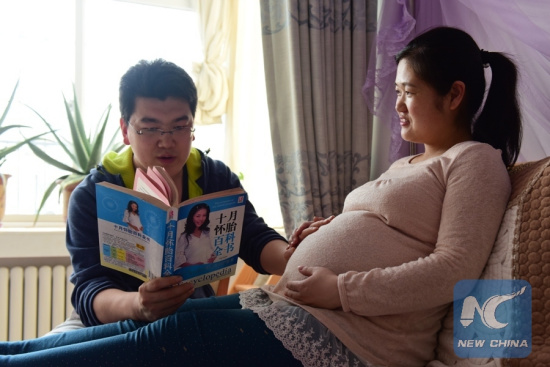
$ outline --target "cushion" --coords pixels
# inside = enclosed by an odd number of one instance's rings
[[[550,157],[540,160],[516,165],[509,172],[512,185],[512,191],[494,247],[481,277],[483,279],[522,279],[530,282],[532,289],[532,353],[524,359],[460,359],[454,354],[453,343],[453,313],[452,306],[443,321],[436,350],[436,360],[429,363],[429,367],[456,366],[545,366],[550,360],[550,299]]]
[[[525,189],[517,196],[518,212],[518,218],[515,230],[513,256],[514,262],[512,278],[526,280],[531,284],[532,290],[532,353],[524,359],[510,359],[510,366],[547,366],[550,362],[550,157],[540,161],[528,164],[523,167],[519,166],[512,177],[516,186],[525,185]]]
[[[80,329],[85,327],[76,311],[73,309],[69,317],[62,323],[58,325],[48,332],[45,336],[62,333],[66,332]]]

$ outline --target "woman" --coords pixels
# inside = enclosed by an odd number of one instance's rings
[[[135,231],[141,232],[143,231],[143,227],[140,220],[139,213],[139,208],[137,202],[130,200],[128,203],[127,208],[124,213],[123,222],[128,224],[129,227]]]
[[[210,222],[209,218],[210,212],[209,206],[205,203],[201,203],[192,207],[187,217],[184,231],[178,239],[177,243],[175,264],[179,264],[175,268],[180,268],[186,266],[207,263],[211,263],[215,260],[214,247],[209,234],[210,230],[208,226]]]
[[[433,358],[440,323],[453,299],[453,287],[458,280],[479,277],[493,245],[511,188],[506,167],[514,163],[520,147],[520,116],[515,94],[516,70],[511,61],[499,53],[481,51],[469,35],[457,29],[441,27],[431,30],[416,38],[397,55],[396,108],[400,118],[402,135],[406,140],[425,144],[425,153],[398,160],[379,178],[352,191],[346,199],[343,213],[331,219],[300,227],[293,235],[293,246],[298,244],[279,283],[274,288],[266,287],[225,297],[188,301],[176,314],[146,325],[129,321],[67,334],[64,340],[44,338],[28,343],[0,344],[0,354],[39,352],[0,358],[0,362],[9,361],[15,365],[33,362],[58,364],[62,361],[85,361],[90,364],[114,362],[128,364],[144,361],[170,364],[209,365],[314,366],[318,365],[423,366]],[[486,103],[482,106],[485,84],[483,66],[491,66],[492,80]],[[65,347],[42,350],[54,345],[80,343]]]

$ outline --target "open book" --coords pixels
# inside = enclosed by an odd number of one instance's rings
[[[162,167],[150,167],[147,172],[137,169],[133,190],[106,182],[97,183],[96,190],[100,256],[102,265],[125,273],[145,281],[159,276],[181,275],[186,282],[191,282],[197,287],[231,276],[235,273],[238,257],[247,196],[243,189],[237,188],[200,196],[180,203],[177,189],[173,181],[166,173]]]

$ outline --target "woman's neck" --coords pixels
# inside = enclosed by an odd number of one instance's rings
[[[472,135],[468,132],[460,131],[456,131],[446,139],[439,141],[434,144],[424,143],[425,152],[417,157],[410,161],[418,162],[435,157],[439,156],[455,145],[463,142],[472,140]]]

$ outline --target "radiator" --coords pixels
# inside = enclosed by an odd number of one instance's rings
[[[72,311],[72,306],[70,301],[73,285],[69,282],[69,277],[72,272],[72,267],[58,266],[42,266],[38,268],[34,266],[22,267],[0,267],[0,341],[13,341],[31,339],[44,335],[67,318]]]

